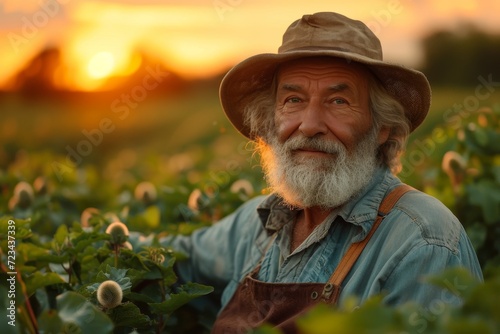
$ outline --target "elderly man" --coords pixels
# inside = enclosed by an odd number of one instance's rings
[[[382,294],[384,302],[391,305],[412,301],[427,305],[441,298],[446,302],[459,303],[458,299],[443,295],[441,290],[422,282],[422,276],[439,273],[451,266],[464,266],[481,280],[482,274],[474,250],[460,223],[448,209],[437,200],[402,183],[395,175],[400,168],[399,158],[409,134],[425,119],[430,103],[430,88],[425,76],[417,71],[383,61],[380,42],[364,24],[335,13],[319,13],[303,16],[288,28],[277,54],[260,54],[245,60],[229,71],[221,84],[220,95],[223,108],[230,121],[243,135],[256,142],[272,195],[252,199],[231,215],[209,228],[196,231],[192,236],[175,239],[174,247],[189,254],[189,260],[176,264],[181,279],[212,285],[221,295],[221,308],[212,333],[243,333],[266,322],[291,333],[295,331],[294,320],[318,302],[334,304],[350,296],[356,296],[361,303],[374,294]]]

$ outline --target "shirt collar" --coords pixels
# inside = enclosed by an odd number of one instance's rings
[[[271,194],[257,207],[257,211],[260,219],[264,227],[268,232],[270,234],[281,229],[285,225],[294,219],[298,211],[292,208],[283,202],[282,198],[275,194]]]
[[[352,199],[341,207],[337,213],[336,217],[340,217],[346,222],[361,227],[360,233],[356,235],[353,242],[356,242],[364,239],[371,228],[376,218],[380,204],[387,192],[401,182],[397,177],[392,174],[388,168],[384,167],[380,167],[376,169],[371,180],[364,189]],[[286,224],[293,221],[298,211],[285,204],[279,196],[272,194],[265,199],[257,208],[258,214],[265,229],[271,234],[279,230]]]

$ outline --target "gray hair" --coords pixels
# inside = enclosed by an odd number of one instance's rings
[[[370,109],[375,130],[385,128],[389,128],[389,135],[387,141],[378,148],[377,158],[380,163],[387,166],[394,174],[399,173],[402,168],[400,158],[405,149],[407,140],[410,133],[410,124],[405,114],[404,108],[400,102],[387,92],[384,86],[374,75],[369,75],[369,87]],[[276,75],[269,90],[265,90],[255,93],[246,106],[244,112],[244,123],[250,130],[250,136],[258,141],[262,140],[268,143],[275,133],[275,94],[269,95],[269,91],[276,92]]]
[[[402,169],[400,157],[404,152],[407,140],[410,133],[410,122],[406,116],[404,108],[398,100],[389,94],[381,82],[375,77],[372,74],[369,79],[369,89],[370,107],[374,124],[374,128],[378,129],[389,128],[389,135],[387,141],[378,148],[378,157],[379,161],[387,166],[395,174],[399,173]]]

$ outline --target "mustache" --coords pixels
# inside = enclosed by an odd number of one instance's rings
[[[296,136],[289,139],[283,143],[282,148],[286,151],[290,152],[291,151],[306,149],[307,150],[312,150],[319,151],[331,154],[337,154],[341,152],[345,151],[344,146],[340,143],[329,140],[322,139],[317,137],[312,137]]]

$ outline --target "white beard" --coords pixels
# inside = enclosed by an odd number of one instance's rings
[[[370,181],[377,166],[377,131],[372,131],[358,143],[353,152],[349,154],[343,145],[336,142],[320,139],[316,137],[310,138],[302,136],[293,137],[282,144],[274,137],[270,144],[260,143],[258,148],[261,154],[264,171],[271,190],[282,198],[289,206],[301,208],[319,207],[323,209],[332,209],[344,204],[360,192]],[[295,155],[293,151],[305,147],[312,148],[332,154],[326,157],[308,158],[302,158]]]

